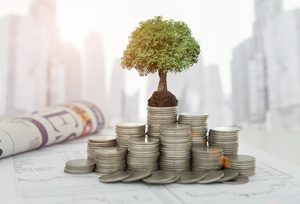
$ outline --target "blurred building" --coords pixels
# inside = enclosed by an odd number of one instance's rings
[[[299,114],[300,116],[300,71],[299,67],[300,63],[300,25],[300,19],[299,10],[282,12],[282,0],[255,0],[255,12],[256,18],[253,27],[253,37],[243,42],[234,49],[232,59],[232,98],[234,113],[234,124],[246,127],[273,127],[280,128],[299,127],[300,123]]]
[[[80,54],[79,52],[72,44],[68,43],[62,43],[60,47],[60,58],[61,62],[64,67],[64,87],[65,93],[64,91],[65,99],[66,101],[81,99],[82,97],[82,69]]]
[[[285,12],[273,19],[268,25],[265,34],[265,47],[266,59],[268,70],[267,75],[268,73],[269,107],[269,124],[275,127],[284,127],[282,128],[296,127],[300,127],[300,9],[292,11]]]
[[[7,113],[14,113],[18,112],[29,111],[49,105],[53,101],[51,88],[52,82],[53,70],[57,71],[59,64],[57,48],[59,43],[58,33],[58,29],[56,25],[56,5],[54,0],[35,0],[31,3],[29,16],[8,15],[0,20],[0,41],[4,42],[1,46],[0,50],[1,68],[2,75],[4,79],[1,87],[4,99],[1,99],[2,103],[2,111],[6,110]],[[53,98],[59,98],[57,95]]]
[[[107,97],[106,86],[106,73],[104,56],[103,45],[99,34],[93,32],[88,35],[86,39],[84,48],[83,71],[83,94],[84,98],[90,100],[106,105],[107,101],[106,102]]]
[[[123,120],[124,113],[123,111],[125,104],[125,70],[121,69],[120,63],[120,59],[116,59],[113,66],[111,78],[110,82],[109,101],[107,108],[108,109],[112,125],[114,125],[122,120]]]
[[[249,120],[249,89],[248,78],[249,62],[254,51],[254,47],[253,39],[248,39],[240,44],[233,50],[233,54],[231,63],[232,77],[232,87],[233,117],[233,125],[240,125],[244,126],[248,124]]]
[[[123,93],[124,103],[122,107],[122,120],[125,121],[134,122],[139,121],[139,91],[136,91],[136,92],[132,94],[128,94],[124,91],[123,90],[122,95]]]

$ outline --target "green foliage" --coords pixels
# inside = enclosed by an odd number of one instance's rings
[[[130,69],[134,68],[143,76],[157,71],[172,72],[180,72],[189,68],[193,64],[197,62],[200,51],[200,46],[191,34],[191,31],[184,22],[171,20],[165,20],[161,17],[154,17],[154,18],[140,23],[138,27],[132,32],[126,49],[123,54],[121,64],[124,69]]]

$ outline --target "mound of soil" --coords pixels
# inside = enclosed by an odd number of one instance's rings
[[[168,91],[154,91],[152,95],[148,100],[148,106],[155,107],[167,107],[176,106],[178,105],[178,101],[175,95]]]

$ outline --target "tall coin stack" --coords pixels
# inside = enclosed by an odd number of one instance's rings
[[[144,137],[145,135],[145,124],[141,123],[120,123],[116,125],[117,143],[118,146],[124,148],[128,148],[128,142],[131,137]]]
[[[165,124],[160,126],[160,134],[161,148],[160,165],[160,169],[165,170],[181,172],[182,171],[190,171],[191,148],[192,144],[191,139],[191,126],[182,124]]]
[[[223,150],[217,147],[211,147],[199,145],[194,145],[192,149],[192,170],[195,171],[203,171],[220,170],[223,166]]]
[[[234,127],[216,127],[218,128],[214,128],[210,129],[208,138],[210,147],[211,146],[217,146],[223,149],[224,153],[224,155],[236,155],[238,151],[238,133],[239,129]]]
[[[88,157],[86,158],[90,161],[94,161],[95,155],[96,154],[95,151],[100,148],[103,147],[112,147],[116,146],[116,136],[93,136],[89,137],[89,138],[87,150]]]
[[[127,149],[122,148],[118,147],[102,147],[95,151],[96,154],[95,159],[96,165],[96,169],[95,171],[99,173],[108,173],[120,171],[124,171],[126,168],[126,161]]]
[[[128,170],[138,171],[140,170],[147,169],[153,171],[158,169],[158,160],[160,152],[159,151],[159,139],[147,137],[132,137],[129,141],[127,160],[127,164]]]
[[[204,115],[188,113],[181,113],[180,115],[179,113],[178,123],[182,124],[186,124],[191,125],[192,129],[191,130],[192,140],[193,144],[199,144],[206,145],[207,141],[207,123],[208,115],[204,114]]]
[[[147,110],[148,110],[147,122],[148,126],[148,136],[153,137],[159,137],[160,135],[160,130],[159,128],[161,124],[173,124],[177,122],[177,106],[169,107],[154,107],[148,106]]]
[[[239,174],[247,176],[251,176],[255,175],[255,164],[256,160],[255,157],[247,155],[231,155],[233,156],[229,156],[225,157],[225,167],[227,167],[231,169],[235,170],[240,173]]]

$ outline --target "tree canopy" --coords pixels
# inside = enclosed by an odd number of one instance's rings
[[[165,20],[162,17],[158,16],[153,18],[139,23],[139,26],[131,33],[127,47],[124,51],[121,64],[124,69],[130,69],[135,68],[140,75],[144,76],[150,73],[154,73],[158,71],[169,72],[180,72],[189,68],[193,64],[197,62],[200,51],[200,46],[191,34],[191,30],[188,28],[187,24],[181,21]]]

